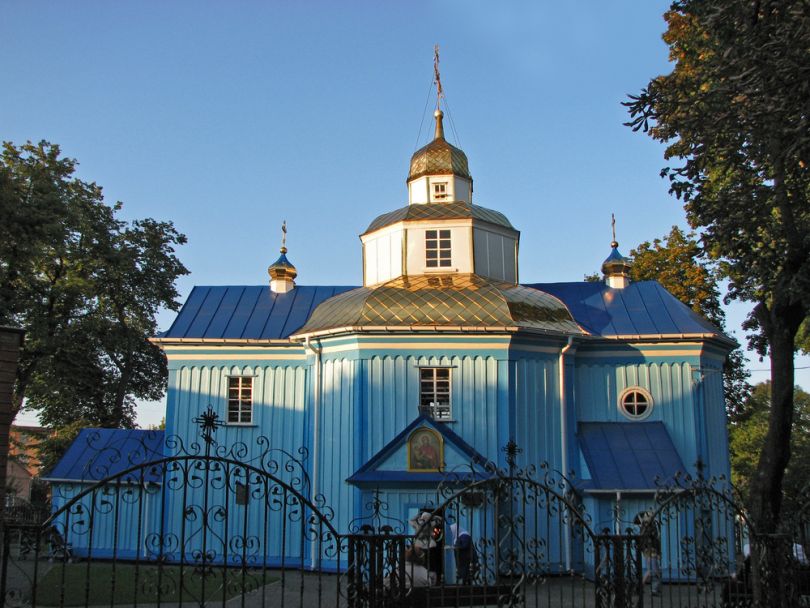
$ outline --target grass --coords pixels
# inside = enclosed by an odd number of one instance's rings
[[[156,604],[159,596],[161,602],[194,602],[229,599],[243,593],[243,572],[237,568],[229,568],[224,576],[222,567],[212,567],[205,577],[191,565],[184,566],[181,573],[181,566],[173,565],[156,566],[144,564],[97,562],[55,564],[39,581],[37,587],[37,604],[48,606],[59,606],[64,580],[64,606],[127,604],[139,603]],[[277,576],[263,575],[261,570],[246,570],[244,574],[244,591],[250,591],[277,580]],[[203,580],[205,584],[205,592],[203,597]]]

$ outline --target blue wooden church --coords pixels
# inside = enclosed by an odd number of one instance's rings
[[[621,503],[629,518],[649,504],[657,482],[694,469],[699,460],[708,475],[728,474],[729,462],[721,370],[733,341],[673,297],[655,281],[634,282],[628,277],[632,262],[620,254],[615,240],[603,266],[604,282],[521,284],[518,271],[519,232],[502,213],[476,204],[466,154],[444,138],[442,111],[436,110],[434,140],[413,154],[407,179],[408,204],[373,219],[361,236],[363,286],[296,285],[297,271],[282,245],[280,257],[269,266],[269,284],[253,286],[196,286],[169,329],[153,339],[165,352],[169,365],[165,438],[175,437],[189,445],[200,441],[199,415],[210,406],[218,416],[217,446],[244,445],[249,453],[264,436],[270,446],[293,454],[303,447],[310,495],[323,495],[341,532],[362,515],[374,493],[384,498],[390,516],[406,522],[432,501],[446,472],[489,461],[506,466],[503,446],[511,441],[522,449],[516,457],[518,466],[545,463],[575,480],[576,494],[596,527],[618,528],[616,504]],[[49,475],[55,484],[76,490],[90,481],[80,440]],[[182,518],[155,488],[153,520],[170,530]],[[117,445],[147,431],[108,431],[97,441]],[[302,559],[313,550],[304,542],[294,553]],[[161,436],[148,443],[159,453]]]

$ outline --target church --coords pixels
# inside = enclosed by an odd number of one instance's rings
[[[629,278],[632,261],[622,256],[614,239],[602,266],[603,282],[520,283],[519,231],[501,212],[477,204],[467,156],[445,139],[442,110],[436,108],[434,138],[411,156],[407,180],[407,204],[371,219],[362,234],[362,286],[299,285],[293,254],[282,245],[280,256],[269,266],[269,280],[254,286],[195,286],[170,328],[152,340],[165,352],[169,367],[165,438],[190,446],[200,442],[200,415],[210,407],[216,418],[216,447],[240,446],[245,460],[266,447],[300,457],[308,496],[321,497],[334,514],[332,524],[345,533],[375,496],[384,499],[389,517],[407,522],[436,499],[436,489],[449,470],[476,470],[485,462],[507,467],[506,444],[519,447],[511,454],[517,467],[546,466],[565,475],[596,528],[618,530],[649,503],[658,484],[701,465],[705,475],[728,475],[729,459],[721,371],[733,341],[673,297],[656,281],[634,282]],[[89,480],[78,440],[50,476],[54,484],[80,486]],[[159,507],[166,530],[180,525],[178,509],[165,500]],[[112,431],[102,442],[134,441],[138,431]],[[254,510],[244,525],[260,527],[261,510]],[[152,440],[159,455],[163,434]],[[302,541],[298,557],[312,550]]]

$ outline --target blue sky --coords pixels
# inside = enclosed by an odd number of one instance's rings
[[[669,70],[662,15],[668,1],[466,2],[294,2],[78,1],[67,3],[7,0],[0,7],[0,43],[4,76],[0,96],[0,138],[18,143],[46,138],[80,161],[79,177],[102,184],[108,202],[123,201],[125,218],[153,217],[174,222],[190,241],[179,253],[192,274],[179,282],[184,298],[195,284],[263,284],[267,267],[278,255],[281,220],[287,220],[289,255],[299,270],[299,284],[358,284],[362,281],[359,235],[376,215],[405,205],[409,155],[430,138],[430,107],[424,111],[431,82],[433,44],[440,44],[442,78],[458,140],[448,127],[449,140],[466,150],[475,182],[475,203],[503,211],[521,232],[520,266],[522,282],[578,280],[597,269],[610,250],[610,214],[615,212],[621,251],[665,234],[674,223],[685,227],[684,213],[658,174],[663,162],[661,146],[621,125],[627,115],[620,103],[653,76]],[[139,420],[147,425],[161,419],[162,404],[143,404]],[[740,341],[744,306],[729,310],[730,327]],[[810,388],[810,370],[799,370],[798,383]],[[161,327],[169,327],[173,314],[160,315]],[[799,357],[796,365],[810,367],[810,357]],[[754,360],[752,368],[767,369],[768,363]],[[755,372],[754,381],[765,379],[768,372]]]

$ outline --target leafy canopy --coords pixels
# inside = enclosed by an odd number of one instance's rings
[[[664,35],[674,67],[671,73],[653,78],[643,90],[627,102],[633,130],[642,130],[666,145],[665,160],[672,161],[661,171],[670,181],[670,191],[683,201],[691,227],[699,228],[704,248],[719,264],[721,274],[729,280],[729,296],[756,304],[745,325],[752,346],[771,359],[771,404],[767,432],[751,487],[751,511],[762,532],[774,531],[778,527],[782,501],[782,481],[789,462],[793,420],[794,358],[798,330],[810,311],[810,123],[810,3],[805,0],[676,0],[665,15],[668,28]]]
[[[96,426],[133,426],[135,399],[156,400],[163,396],[167,372],[165,358],[147,339],[157,332],[155,314],[162,308],[178,309],[176,279],[188,272],[176,256],[174,248],[187,240],[170,223],[148,219],[125,222],[116,216],[122,204],[106,205],[99,185],[75,178],[76,160],[62,157],[58,146],[45,142],[18,146],[5,142],[0,160],[0,252],[0,324],[20,326],[27,331],[15,385],[14,406],[38,410],[43,424],[60,427],[80,418]]]
[[[771,382],[763,382],[754,386],[745,406],[745,414],[737,418],[729,427],[729,436],[732,478],[735,485],[746,497],[749,493],[752,479],[756,471],[759,455],[763,447],[768,427],[769,412],[771,407]],[[810,474],[810,394],[795,386],[794,393],[794,429],[791,448],[792,456],[785,473],[784,490],[787,497],[800,498],[806,488]]]

